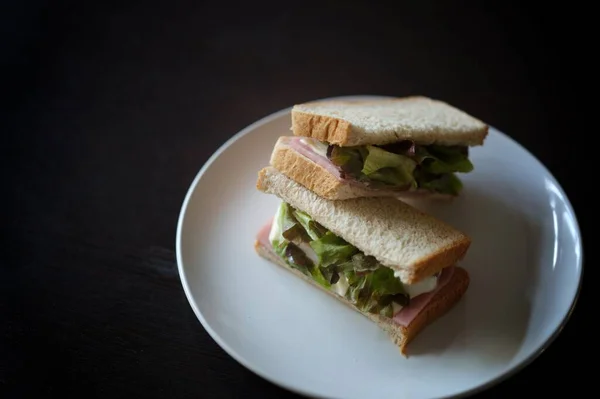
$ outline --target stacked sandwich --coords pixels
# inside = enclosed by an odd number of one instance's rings
[[[465,233],[403,202],[402,198],[418,196],[451,198],[460,194],[462,183],[457,174],[473,171],[468,150],[470,146],[482,145],[488,131],[486,124],[445,103],[422,97],[353,102],[322,101],[293,106],[291,121],[293,136],[280,137],[275,144],[269,164],[258,173],[257,189],[278,196],[281,201],[273,219],[259,231],[255,244],[258,254],[325,291],[375,322],[388,333],[405,356],[408,343],[426,326],[451,309],[467,290],[469,279],[467,271],[457,265],[469,249],[472,240]]]

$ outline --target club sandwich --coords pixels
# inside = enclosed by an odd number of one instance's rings
[[[341,200],[369,196],[382,196],[405,197],[424,196],[450,199],[459,195],[464,185],[457,174],[473,172],[474,166],[469,157],[469,147],[482,145],[488,133],[488,125],[447,103],[421,96],[360,101],[320,101],[294,105],[291,114],[291,129],[294,135],[279,137],[271,154],[270,164],[284,174],[324,198]]]
[[[259,255],[291,272],[319,289],[323,290],[376,323],[388,333],[403,355],[407,356],[407,346],[422,330],[451,309],[467,291],[470,279],[466,270],[457,265],[465,256],[472,240],[464,233],[433,217],[397,199],[385,196],[352,198],[343,201],[326,199],[286,176],[270,165],[258,172],[257,189],[265,193],[275,195],[281,200],[273,218],[257,234],[254,246]]]

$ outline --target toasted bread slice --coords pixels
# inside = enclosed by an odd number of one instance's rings
[[[319,101],[295,105],[292,109],[292,130],[294,135],[312,137],[324,142],[341,146],[372,145],[383,145],[403,140],[412,140],[418,144],[462,145],[469,146],[482,145],[488,133],[488,125],[460,110],[444,102],[421,96],[403,98],[356,101]]]
[[[445,223],[399,200],[389,197],[364,197],[338,201],[324,199],[302,185],[289,178],[273,167],[265,167],[258,173],[257,188],[261,191],[275,195],[296,208],[310,215],[314,220],[359,249],[366,255],[374,256],[380,263],[395,270],[403,283],[413,284],[440,271],[445,267],[455,264],[464,257],[471,243],[470,237]]]
[[[408,191],[373,189],[358,183],[354,184],[335,175],[325,168],[297,151],[288,144],[288,135],[278,138],[271,155],[270,164],[282,173],[324,198],[331,200],[344,200],[352,198],[369,197],[390,197],[405,198],[426,197],[430,199],[450,200],[455,197],[451,195],[426,191]]]
[[[335,298],[373,321],[389,335],[391,339],[405,357],[408,357],[407,346],[423,329],[448,312],[462,297],[468,288],[470,281],[469,275],[466,270],[460,267],[456,266],[450,281],[438,291],[421,311],[407,326],[403,326],[394,322],[391,318],[361,311],[345,298],[320,286],[313,280],[309,278],[297,270],[291,268],[277,255],[258,241],[255,241],[255,249],[258,254],[269,261],[284,268],[319,289],[328,293]]]

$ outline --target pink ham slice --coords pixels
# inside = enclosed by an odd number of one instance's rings
[[[257,240],[266,248],[270,250],[272,250],[271,244],[269,239],[269,235],[271,228],[273,220],[272,218],[271,220],[262,227],[259,231],[257,235]]]
[[[430,301],[437,292],[449,282],[454,272],[454,267],[452,266],[444,269],[438,279],[438,283],[436,289],[428,293],[425,293],[411,299],[409,306],[404,307],[393,316],[393,321],[405,327],[408,326]],[[272,247],[269,238],[272,223],[272,219],[260,229],[257,235],[257,240],[266,248],[272,252]]]

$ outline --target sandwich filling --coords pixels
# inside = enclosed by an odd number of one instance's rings
[[[315,139],[294,137],[291,144],[304,155],[321,164],[328,163],[327,170],[335,170],[340,178],[355,183],[361,184],[374,189],[380,189],[402,191],[426,191],[452,195],[458,195],[462,187],[462,183],[455,173],[467,173],[473,171],[473,165],[469,159],[468,146],[420,145],[408,140],[382,146],[371,145],[344,147],[326,144]],[[312,153],[307,156],[306,152]]]
[[[292,268],[297,270],[324,288],[345,298],[362,311],[377,314],[396,319],[401,324],[407,321],[406,317],[413,317],[426,303],[434,292],[449,280],[450,268],[414,284],[403,284],[392,269],[381,264],[373,256],[368,256],[312,219],[309,215],[282,201],[268,232],[268,243],[273,251]],[[406,310],[407,316],[401,316],[402,310]]]

